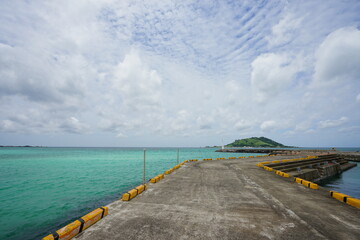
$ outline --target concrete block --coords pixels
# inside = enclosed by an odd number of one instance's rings
[[[54,233],[47,236],[42,239],[43,240],[62,239],[70,239],[76,236],[80,231],[81,222],[78,220],[75,221],[58,230]]]
[[[146,185],[141,185],[135,188],[138,192],[138,194],[140,194],[144,191],[146,190]]]
[[[136,189],[133,189],[128,192],[123,194],[122,199],[124,201],[129,201],[135,197],[137,196],[138,192]]]
[[[83,223],[81,231],[85,230],[98,221],[107,215],[108,215],[108,209],[107,207],[103,207],[101,208],[95,209],[95,210],[80,218],[82,219],[78,220],[81,221]]]

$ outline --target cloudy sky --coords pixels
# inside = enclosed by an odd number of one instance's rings
[[[265,136],[288,145],[303,146],[360,146],[360,0],[260,1],[132,1],[96,1],[25,1],[1,0],[0,5],[0,145],[93,146],[205,146],[231,142],[236,139],[255,136]]]

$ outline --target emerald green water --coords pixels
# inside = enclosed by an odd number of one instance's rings
[[[0,240],[39,239],[93,210],[120,198],[123,193],[142,183],[143,165],[143,148],[0,148]],[[146,170],[148,179],[176,165],[177,157],[177,148],[148,148],[146,155]],[[215,149],[203,148],[181,148],[179,156],[180,161],[197,158],[197,159],[254,155],[250,154],[215,153]]]

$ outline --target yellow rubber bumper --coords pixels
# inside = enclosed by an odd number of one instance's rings
[[[350,205],[355,207],[360,208],[360,199],[352,198],[347,198],[347,202],[346,203]]]
[[[313,183],[309,181],[299,178],[295,178],[294,180],[296,180],[294,181],[305,186],[312,189],[319,189],[318,184]]]
[[[66,240],[71,239],[80,233],[85,230],[98,221],[104,217],[108,215],[108,207],[100,207],[89,213],[77,220],[71,223],[51,234],[41,239],[44,240],[59,240],[61,239]]]
[[[269,167],[265,166],[264,165],[264,169],[268,171],[273,171],[273,169]]]
[[[291,176],[289,174],[281,171],[275,171],[276,174],[283,177],[289,178]]]
[[[330,191],[330,196],[340,201],[347,203],[347,204],[357,208],[360,208],[360,199],[357,199],[345,194],[333,191]]]
[[[347,198],[351,196],[344,194],[333,191],[330,191],[330,196],[338,200],[343,202],[347,202]]]
[[[160,179],[159,177],[153,177],[155,178],[151,178],[150,181],[152,183],[156,183],[161,180]]]
[[[141,185],[139,185],[139,186],[131,190],[126,193],[123,194],[121,200],[124,201],[129,201],[134,198],[138,195],[140,194],[147,189],[147,185],[145,184]]]
[[[146,184],[142,184],[144,185],[141,185],[135,188],[137,191],[137,195],[141,194],[142,192],[146,190],[147,187]]]
[[[138,192],[136,189],[133,189],[129,191],[128,192],[123,194],[122,199],[124,201],[129,201],[135,197],[137,196]]]

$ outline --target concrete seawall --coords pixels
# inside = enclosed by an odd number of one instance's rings
[[[295,183],[287,178],[283,178],[255,166],[257,162],[289,158],[290,157],[273,157],[204,161],[187,163],[179,169],[158,183],[150,185],[148,190],[129,202],[117,201],[109,205],[109,216],[75,238],[81,240],[124,239],[348,239],[359,239],[360,233],[360,210],[351,206],[344,204],[329,196],[329,192],[322,189],[314,190]]]

